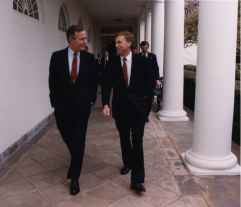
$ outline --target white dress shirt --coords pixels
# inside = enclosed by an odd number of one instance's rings
[[[72,66],[72,64],[74,56],[74,51],[70,48],[68,48],[68,56],[69,70],[69,74],[71,74]],[[79,74],[79,70],[80,60],[80,54],[78,51],[77,56],[77,74]]]
[[[131,52],[125,57],[126,59],[127,68],[128,78],[128,86],[130,83],[131,73],[132,59],[132,52]],[[123,68],[124,60],[123,61],[124,57],[122,56],[121,57],[121,64]]]

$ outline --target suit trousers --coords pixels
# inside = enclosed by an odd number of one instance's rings
[[[120,117],[115,117],[115,120],[116,126],[119,132],[121,148],[123,164],[129,168],[131,169],[131,183],[144,183],[145,176],[144,163],[143,141],[145,123],[145,119],[134,119],[127,116],[124,116]]]
[[[75,106],[67,107],[60,109],[55,109],[55,115],[57,126],[64,141],[70,153],[71,159],[70,166],[68,171],[67,178],[72,179],[78,179],[80,176],[81,171],[82,167],[83,159],[85,148],[86,133],[91,106],[89,105],[83,107],[79,106],[79,107]]]

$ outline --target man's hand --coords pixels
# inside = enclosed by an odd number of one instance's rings
[[[161,88],[162,86],[162,84],[160,80],[156,80],[156,86],[157,88]]]
[[[111,116],[111,111],[109,106],[108,105],[104,105],[102,112],[104,115],[105,116]]]

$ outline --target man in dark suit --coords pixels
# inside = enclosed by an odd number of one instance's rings
[[[140,54],[148,60],[151,66],[151,70],[152,69],[154,74],[157,87],[160,87],[161,83],[161,79],[159,73],[159,67],[157,61],[156,55],[154,53],[148,52],[149,48],[149,44],[148,41],[142,41],[140,44],[141,52]]]
[[[159,67],[157,61],[156,55],[154,53],[148,52],[149,48],[149,44],[148,41],[142,41],[140,44],[141,51],[140,55],[146,58],[148,61],[150,65],[150,69],[151,69],[154,75],[155,79],[155,87],[159,89],[162,87],[162,84],[159,72]],[[153,100],[153,97],[151,97],[149,101],[150,101],[150,105],[149,112],[150,113]],[[147,117],[147,121],[148,123],[148,119]]]
[[[101,59],[99,65],[99,69],[100,73],[99,78],[100,76],[100,80],[102,80],[102,77],[107,64],[108,63],[110,58],[109,53],[106,49],[104,53],[104,54]]]
[[[71,161],[67,177],[70,181],[70,195],[76,195],[79,191],[79,182],[78,182],[81,171],[83,158],[85,147],[86,131],[92,103],[94,103],[96,98],[97,82],[97,73],[95,60],[93,55],[85,51],[87,40],[87,33],[79,26],[71,26],[67,32],[67,39],[69,44],[67,48],[53,53],[50,62],[49,80],[50,98],[51,104],[54,110],[57,125],[62,137],[68,148],[71,156]]]
[[[131,169],[131,188],[137,192],[140,193],[145,191],[144,182],[145,177],[143,147],[143,140],[145,121],[148,114],[149,104],[148,99],[153,96],[154,78],[153,74],[149,68],[149,65],[146,59],[137,54],[133,54],[131,51],[131,46],[134,41],[134,37],[132,33],[128,32],[120,32],[116,37],[116,45],[118,56],[111,58],[104,73],[102,91],[103,112],[106,117],[111,115],[110,103],[109,105],[111,90],[113,88],[112,107],[112,114],[119,132],[123,163],[124,165],[121,170],[121,174],[127,174]]]
[[[104,54],[101,60],[101,64],[103,65],[103,68],[105,68],[110,58],[109,52],[106,50],[105,50]]]

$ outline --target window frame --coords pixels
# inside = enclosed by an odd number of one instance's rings
[[[13,0],[12,9],[18,13],[19,13],[25,16],[29,17],[38,21],[40,21],[40,18],[39,5],[37,0]]]

